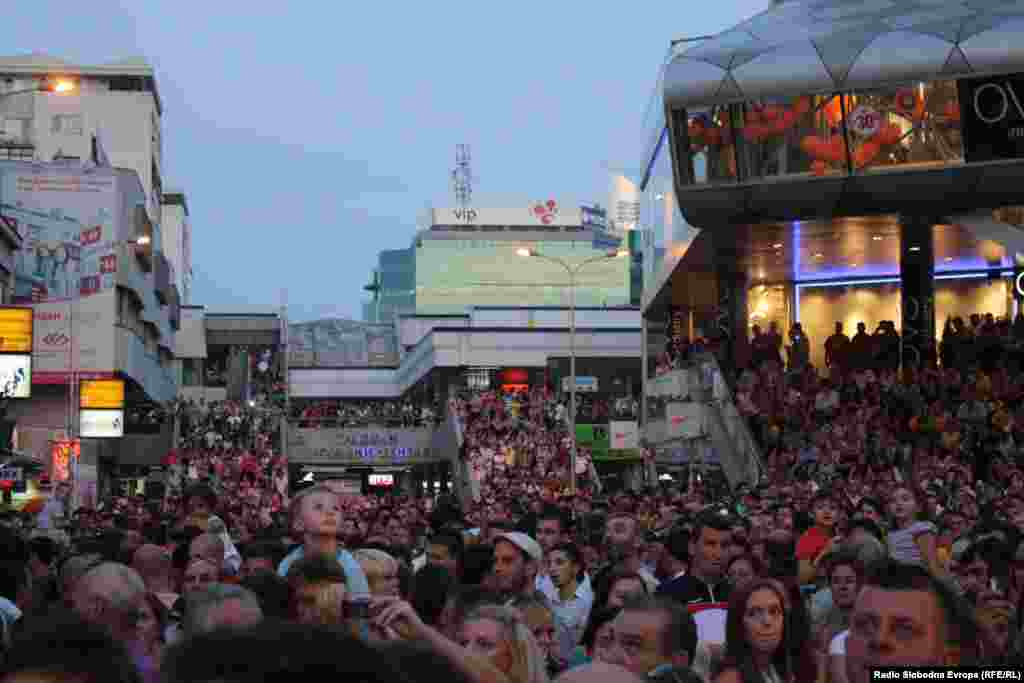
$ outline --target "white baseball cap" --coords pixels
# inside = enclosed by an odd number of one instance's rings
[[[502,540],[509,542],[525,553],[533,560],[538,562],[542,561],[543,555],[543,551],[540,545],[533,538],[526,534],[519,532],[507,532],[496,535],[495,542]]]

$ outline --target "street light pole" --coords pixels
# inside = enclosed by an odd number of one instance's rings
[[[577,389],[576,376],[576,277],[587,265],[628,255],[628,251],[622,250],[610,251],[600,256],[588,259],[578,264],[574,267],[561,258],[549,256],[527,248],[517,249],[518,256],[537,258],[558,264],[566,271],[569,277],[570,301],[569,319],[570,335],[570,477],[570,494],[575,496],[577,492],[577,474],[576,470],[578,449],[576,430],[576,393]]]

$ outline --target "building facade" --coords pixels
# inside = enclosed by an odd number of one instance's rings
[[[163,250],[171,266],[173,280],[178,289],[182,306],[191,305],[192,282],[193,277],[192,264],[192,231],[188,206],[185,193],[179,190],[174,190],[164,194],[162,201],[161,226]]]
[[[615,307],[630,305],[630,259],[604,259],[608,253],[626,247],[621,238],[607,231],[605,211],[596,208],[563,206],[556,200],[546,200],[519,208],[495,209],[454,208],[433,210],[431,226],[417,234],[414,244],[415,258],[415,307],[418,315],[463,314],[471,307],[490,306],[569,306],[573,300],[567,270],[551,259],[560,260],[578,272],[575,276],[577,306]],[[522,248],[549,258],[523,258],[517,254]]]
[[[97,136],[111,166],[135,171],[145,194],[145,207],[151,221],[159,222],[163,190],[162,108],[153,67],[140,57],[99,65],[78,65],[45,55],[0,57],[0,159],[50,161],[56,159],[89,160],[92,155],[93,138]],[[71,92],[59,94],[33,91],[46,81],[57,77],[71,79],[76,86]]]

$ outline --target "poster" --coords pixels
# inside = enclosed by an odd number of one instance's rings
[[[613,421],[609,423],[610,439],[610,449],[617,450],[635,449],[639,448],[639,427],[637,421]]]
[[[696,402],[673,402],[666,405],[666,439],[695,439],[704,435],[704,405]]]
[[[114,287],[118,262],[115,249],[120,208],[117,198],[117,178],[114,171],[96,170],[86,173],[76,169],[39,169],[31,171],[7,171],[0,174],[0,216],[20,234],[24,246],[17,254],[15,266],[17,281],[15,299],[21,303],[58,301],[76,296],[89,296]]]
[[[593,461],[598,462],[633,460],[639,459],[641,455],[639,448],[635,447],[629,448],[612,448],[610,424],[576,424],[577,447],[590,449]]]

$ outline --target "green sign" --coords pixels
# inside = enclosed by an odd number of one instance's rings
[[[625,461],[638,460],[642,457],[639,449],[626,449],[618,450],[610,448],[609,426],[605,424],[576,424],[576,435],[577,447],[590,449],[593,462]]]

